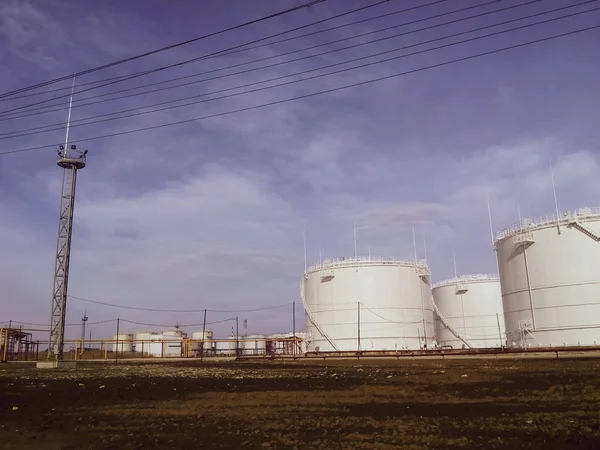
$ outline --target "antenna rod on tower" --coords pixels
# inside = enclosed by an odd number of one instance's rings
[[[423,240],[424,250],[425,259],[428,263],[427,249],[427,246],[425,236],[423,236]]]
[[[558,204],[557,199],[556,189],[555,185],[554,176],[552,164],[552,162],[550,159],[550,171],[552,184],[553,194],[555,206],[556,214],[557,226],[558,234],[562,233],[561,232],[560,227],[560,221]]]
[[[490,234],[493,248],[495,249],[495,240],[493,228],[492,217],[490,203],[489,197],[487,189],[486,190],[486,198],[488,214],[489,224],[490,230]]]
[[[64,154],[66,158],[68,149],[68,145],[69,133],[71,116],[72,106],[73,97],[75,82],[75,74],[73,77],[71,93],[69,103],[69,105],[67,123],[66,131],[65,144]]]
[[[307,269],[307,249],[306,234],[306,230],[303,230],[303,234],[304,250],[304,272],[306,275]]]
[[[356,222],[355,219],[353,223],[354,241],[354,248],[355,260],[357,260],[357,241],[356,226]]]
[[[458,278],[457,271],[457,266],[455,253],[455,249],[453,247],[453,258],[454,270],[455,278]]]
[[[495,240],[493,229],[491,210],[488,192],[486,188],[486,197],[488,213],[489,224],[490,230],[490,234],[492,242],[493,250],[496,251]],[[495,257],[495,261],[498,275],[498,277],[500,273],[498,259],[497,255]]]
[[[415,267],[417,263],[417,253],[416,240],[415,231],[414,222],[411,222],[412,224],[413,245],[414,249],[414,255]]]

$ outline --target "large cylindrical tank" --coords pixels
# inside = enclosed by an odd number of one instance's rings
[[[122,333],[117,335],[113,335],[113,352],[118,351],[118,352],[127,353],[133,351],[133,334],[129,333]]]
[[[264,355],[266,352],[266,335],[254,334],[256,335],[248,335],[241,338],[243,341],[243,355]]]
[[[591,345],[600,345],[600,249],[600,208],[584,209],[565,213],[559,217],[551,216],[538,219],[526,219],[496,234],[496,244],[508,344],[512,346],[533,347]]]
[[[485,348],[500,347],[504,345],[505,338],[504,319],[500,284],[498,276],[481,274],[482,275],[467,275],[443,281],[433,285],[433,298],[439,313],[436,318],[436,338],[439,346],[450,346],[454,348]]]
[[[325,261],[311,266],[304,275],[301,285],[301,294],[306,314],[306,330],[310,338],[310,351],[390,350],[415,349],[430,347],[434,339],[434,325],[430,273],[426,264],[376,257],[360,257]]]

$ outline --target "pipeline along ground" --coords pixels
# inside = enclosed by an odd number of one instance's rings
[[[81,363],[76,370],[37,370],[33,365],[12,363],[0,366],[0,449],[185,449],[205,448],[342,449],[504,448],[583,449],[600,447],[600,360],[593,358],[569,358],[559,359],[488,358],[454,359],[296,361],[131,363]]]

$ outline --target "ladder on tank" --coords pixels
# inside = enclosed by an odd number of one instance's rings
[[[328,341],[335,351],[339,351],[339,349],[335,343],[328,335],[320,326],[313,316],[312,312],[308,306],[305,299],[304,286],[306,277],[304,274],[301,284],[301,297],[304,309],[310,321],[324,338]]]
[[[432,297],[432,302],[434,311],[439,318],[447,329],[460,340],[469,348],[473,348],[471,344],[465,339],[461,336],[455,328],[450,325],[437,306],[433,298]]]

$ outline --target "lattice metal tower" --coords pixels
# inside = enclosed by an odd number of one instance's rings
[[[63,355],[67,292],[69,272],[70,252],[72,236],[72,230],[77,171],[85,167],[87,151],[82,152],[77,150],[76,145],[69,146],[68,141],[72,102],[71,94],[67,124],[65,144],[59,146],[57,165],[63,169],[63,177],[61,197],[60,202],[59,219],[52,299],[51,319],[48,348],[48,359],[63,360]]]

